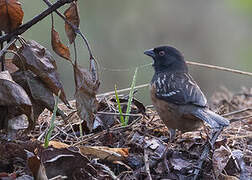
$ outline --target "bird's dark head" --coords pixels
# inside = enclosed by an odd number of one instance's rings
[[[184,60],[184,58],[181,52],[179,52],[176,48],[169,46],[160,46],[146,51],[143,53],[153,58],[154,61],[153,66],[155,70],[155,72],[174,71],[178,71],[187,72],[188,70],[187,66]]]

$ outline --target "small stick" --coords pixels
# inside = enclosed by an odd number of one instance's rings
[[[228,116],[229,116],[240,113],[252,110],[252,107],[248,107],[248,108],[241,109],[236,111],[230,112],[222,115],[223,117]]]
[[[246,116],[241,117],[237,118],[234,118],[229,120],[231,124],[232,123],[238,121],[240,121],[244,119],[248,119],[252,117],[252,115],[248,115]]]
[[[194,65],[202,67],[206,67],[211,69],[215,69],[219,70],[224,71],[235,73],[241,74],[244,75],[252,76],[252,73],[251,72],[247,72],[234,69],[228,68],[223,67],[219,66],[212,65],[206,64],[195,62],[190,61],[186,61],[187,64]]]
[[[0,59],[3,55],[8,49],[12,44],[16,42],[16,38],[13,38],[9,43],[8,41],[8,45],[7,43],[2,50],[0,52]]]
[[[121,113],[123,114],[111,112],[106,112],[98,111],[97,114],[111,115],[120,115],[127,116],[138,117],[143,115],[141,114],[133,114]]]

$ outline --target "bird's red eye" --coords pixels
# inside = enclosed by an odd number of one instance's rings
[[[164,56],[165,54],[165,52],[164,51],[160,51],[159,54],[160,56]]]

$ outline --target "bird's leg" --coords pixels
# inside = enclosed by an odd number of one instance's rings
[[[193,180],[196,180],[198,177],[203,164],[203,163],[207,157],[209,153],[209,151],[213,148],[214,144],[216,141],[221,132],[222,132],[223,128],[222,126],[221,128],[216,130],[215,128],[215,132],[212,133],[212,138],[211,136],[210,142],[207,143],[198,161],[198,164],[194,172],[194,175]]]

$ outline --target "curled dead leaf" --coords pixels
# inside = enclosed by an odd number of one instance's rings
[[[219,147],[221,148],[216,149],[214,152],[212,160],[213,162],[213,167],[216,178],[217,176],[217,179],[222,172],[226,166],[228,162],[231,157],[231,153],[226,147],[222,146]]]
[[[52,26],[51,33],[51,43],[52,47],[55,52],[56,53],[60,56],[70,61],[71,61],[70,55],[70,51],[68,47],[63,44],[60,39],[59,34]]]
[[[34,178],[38,180],[48,180],[46,173],[45,167],[44,166],[40,159],[35,155],[32,153],[26,150],[25,150],[27,154],[27,161],[28,166],[30,169],[32,173]]]
[[[29,96],[33,106],[34,118],[35,122],[37,120],[39,116],[44,110],[46,108],[52,112],[53,112],[55,101],[53,94],[35,74],[28,70],[29,71],[17,71],[11,74],[14,81],[18,83],[19,85],[23,87]],[[58,108],[57,111],[57,115],[59,115],[64,119],[66,116],[62,110]]]
[[[16,0],[0,0],[0,31],[3,31],[7,33],[11,32],[21,25],[22,23],[24,13],[23,12],[21,5],[21,3]]]
[[[58,73],[56,72],[57,68],[56,63],[51,54],[48,50],[35,41],[31,40],[33,41],[28,41],[19,49],[18,53],[21,58],[21,60],[18,56],[14,55],[13,63],[21,70],[25,70],[29,69],[30,70],[40,78],[49,90],[55,94],[58,94],[59,90],[61,91],[60,98],[64,103],[67,107],[71,107],[69,103],[66,98],[62,83],[60,82]]]
[[[15,82],[13,81],[11,76],[8,71],[2,71],[4,72],[0,72],[0,106],[3,107],[7,107],[11,109],[17,109],[13,107],[17,107],[18,111],[18,113],[14,113],[14,115],[18,116],[19,115],[24,114],[28,117],[29,125],[28,130],[31,130],[34,126],[33,111],[32,104],[27,94],[23,88]],[[11,113],[10,110],[8,110],[8,113]]]
[[[96,98],[96,96],[99,86],[99,82],[98,80],[94,82],[92,78],[92,74],[86,69],[82,68],[75,64],[74,67],[74,73],[76,90],[75,94],[76,102],[77,113],[79,117],[87,122],[87,125],[90,131],[92,131],[95,117],[94,115],[97,111],[98,106],[98,102]]]
[[[75,1],[71,3],[70,6],[64,13],[65,16],[67,21],[71,22],[70,23],[78,28],[79,26],[80,21],[78,9],[77,2],[76,3]],[[72,27],[66,22],[65,23],[65,31],[69,40],[69,41],[71,45],[74,41],[76,37],[76,34]]]

